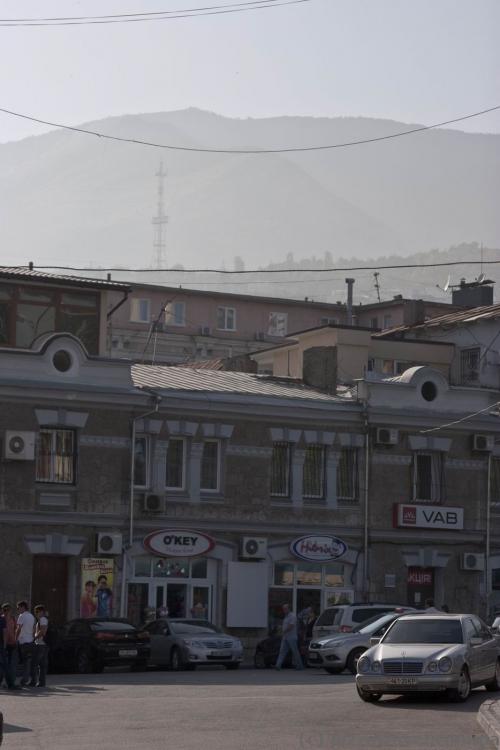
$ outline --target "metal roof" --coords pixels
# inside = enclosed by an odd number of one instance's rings
[[[464,324],[469,324],[486,320],[493,320],[500,317],[500,302],[493,305],[471,308],[431,318],[421,323],[410,325],[404,325],[385,330],[379,333],[373,334],[372,338],[379,338],[390,337],[410,331],[425,330],[439,328],[450,328]]]
[[[163,390],[193,392],[205,392],[225,394],[240,394],[269,397],[289,398],[330,403],[337,402],[345,403],[349,398],[332,395],[314,389],[305,385],[300,381],[292,379],[241,372],[186,368],[175,366],[158,366],[133,364],[132,369],[132,377],[135,387]]]
[[[57,274],[48,273],[25,267],[10,267],[0,266],[0,279],[13,280],[32,280],[38,282],[43,282],[49,284],[58,284],[99,289],[105,289],[125,291],[130,291],[130,285],[125,283],[106,280]]]

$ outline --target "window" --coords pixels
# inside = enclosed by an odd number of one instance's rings
[[[236,330],[236,312],[234,308],[226,307],[217,307],[217,328],[220,330]]]
[[[134,486],[139,487],[148,487],[149,468],[149,442],[147,436],[141,436],[136,438],[135,442],[134,459]]]
[[[479,383],[480,356],[480,348],[472,348],[470,349],[465,349],[460,351],[460,381],[462,385],[471,385]]]
[[[441,453],[427,453],[421,452],[414,455],[413,466],[413,500],[417,502],[431,502],[440,503],[444,498],[445,490],[444,460]]]
[[[201,470],[200,489],[203,491],[219,491],[220,474],[219,469],[220,443],[216,440],[206,440],[203,445],[203,450],[201,464]]]
[[[145,299],[135,298],[131,299],[130,316],[130,320],[133,322],[145,323],[149,323],[151,319],[150,310],[150,299]]]
[[[36,481],[41,482],[68,484],[74,484],[75,480],[76,458],[76,443],[74,431],[65,429],[41,429],[38,436],[36,470]]]
[[[500,503],[500,458],[494,458],[492,455],[491,459],[491,503]]]
[[[166,460],[166,489],[184,489],[185,462],[185,441],[181,438],[171,438],[168,442]]]
[[[287,334],[287,320],[288,316],[287,313],[277,312],[269,312],[268,331],[268,335],[272,336],[281,337],[285,337]]]
[[[389,328],[392,326],[392,316],[389,314],[385,314],[383,317],[383,327],[384,329]]]
[[[373,329],[377,329],[378,327],[378,317],[372,317],[370,321],[370,327]]]
[[[320,322],[322,326],[331,325],[338,325],[338,318],[332,317],[322,317]]]
[[[167,325],[180,326],[186,326],[185,313],[185,302],[172,302],[167,305],[165,312],[165,321]]]
[[[310,445],[306,447],[303,471],[303,494],[304,498],[323,499],[325,494],[325,461],[326,451],[324,446],[320,445]]]
[[[270,494],[274,496],[284,497],[288,498],[290,495],[290,462],[291,458],[290,443],[278,442],[273,444],[271,463],[271,481]]]
[[[337,499],[344,503],[356,503],[358,500],[358,448],[342,448],[337,468]]]

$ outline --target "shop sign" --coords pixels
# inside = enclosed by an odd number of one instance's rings
[[[406,527],[437,529],[459,530],[463,530],[463,508],[457,507],[438,506],[407,504],[396,504],[394,507],[394,527]]]
[[[346,544],[340,539],[334,536],[324,535],[308,535],[299,538],[293,541],[290,546],[291,553],[303,560],[313,562],[326,562],[338,559],[346,553],[348,548]]]
[[[408,585],[422,586],[427,585],[433,585],[433,568],[408,567],[408,577],[407,581]]]
[[[143,541],[143,544],[146,549],[158,556],[171,557],[191,557],[203,555],[209,552],[215,545],[215,541],[209,536],[201,532],[187,529],[166,529],[150,533]]]

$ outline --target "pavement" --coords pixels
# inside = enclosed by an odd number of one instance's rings
[[[500,750],[500,699],[491,698],[484,701],[480,706],[477,717],[479,724],[483,730],[490,739],[494,748]]]

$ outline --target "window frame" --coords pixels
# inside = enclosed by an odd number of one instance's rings
[[[267,335],[278,338],[285,338],[288,334],[288,312],[270,311],[268,318]],[[284,323],[284,332],[278,332],[279,325],[277,325],[278,321]]]
[[[151,443],[149,435],[141,433],[135,435],[134,452],[134,484],[133,482],[134,489],[144,490],[150,487],[150,479],[151,475],[150,471],[151,451]],[[145,444],[145,484],[137,484],[136,458],[137,454],[136,445],[139,440],[143,440]]]
[[[359,503],[359,492],[360,486],[359,477],[360,463],[359,448],[351,446],[347,446],[341,448],[337,466],[337,481],[336,485],[337,501],[340,504],[353,505]],[[349,461],[349,465],[348,470],[350,473],[349,483],[352,483],[352,493],[348,495],[340,493],[342,480],[341,473],[341,467],[342,457],[348,455],[352,457],[352,461]]]
[[[291,466],[292,468],[292,443],[285,441],[273,441],[271,460],[270,483],[270,496],[273,498],[290,499],[292,487],[291,485],[292,475]],[[286,448],[285,479],[285,491],[273,491],[274,462],[275,458],[275,450],[278,448]]]
[[[476,347],[467,347],[460,349],[460,357],[459,361],[460,371],[460,385],[477,385],[480,381],[481,348],[478,346]],[[478,359],[475,368],[472,368],[470,364],[468,364],[469,371],[468,375],[465,374],[466,364],[467,366],[466,358],[471,359],[471,355]],[[472,373],[472,378],[469,374]]]
[[[414,503],[431,504],[440,504],[444,501],[446,494],[445,469],[445,460],[443,455],[440,451],[421,450],[414,452],[412,463],[412,500]],[[419,457],[430,457],[430,476],[428,480],[430,484],[430,498],[418,497],[419,481],[421,485],[419,478]]]
[[[200,493],[213,495],[221,492],[222,461],[222,447],[221,440],[217,438],[207,438],[203,440],[203,449],[201,454],[200,469]],[[205,445],[210,444],[217,444],[216,474],[216,488],[208,488],[203,486],[203,471],[204,449]]]
[[[237,331],[236,316],[236,308],[232,307],[224,306],[217,306],[217,330],[233,331]],[[228,325],[228,314],[231,310],[233,320],[232,321],[233,323],[232,327]],[[220,321],[220,312],[223,311],[224,322],[223,326],[219,325]]]
[[[151,301],[149,298],[137,297],[138,298],[133,297],[130,301],[130,316],[129,318],[130,322],[136,323],[147,324],[151,323]],[[147,316],[145,319],[140,315],[141,309],[141,303],[146,303],[147,307]]]
[[[173,301],[168,303],[167,307],[165,311],[165,323],[167,326],[184,327],[186,326],[186,301]],[[182,314],[180,323],[177,319],[176,310],[182,306]]]
[[[316,443],[314,444],[308,444],[305,449],[303,468],[303,482],[302,493],[303,499],[310,502],[319,501],[324,501],[326,497],[327,486],[326,475],[326,446],[323,444]],[[318,453],[321,457],[320,461],[319,476],[319,486],[320,490],[319,494],[311,492],[306,492],[306,464],[308,456],[308,452],[313,452],[313,451]],[[313,466],[312,470],[314,473],[316,467]]]
[[[52,484],[70,486],[75,486],[77,482],[77,460],[78,450],[77,433],[76,429],[64,427],[41,426],[37,434],[36,449],[35,476],[35,482],[39,484]],[[54,448],[57,448],[57,436],[61,433],[67,433],[71,435],[71,480],[58,479],[55,465],[58,455]],[[41,478],[39,471],[41,434],[51,434],[51,445],[48,457],[50,463],[49,470],[49,478]],[[63,453],[62,458],[65,458]]]
[[[165,490],[171,492],[175,491],[180,492],[186,490],[187,462],[187,442],[186,438],[177,436],[173,436],[169,437],[167,445],[165,469]],[[167,484],[168,458],[168,452],[169,444],[173,441],[182,443],[182,461],[181,470],[182,480],[180,486],[171,485]]]

